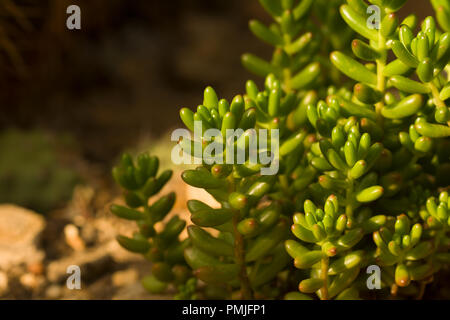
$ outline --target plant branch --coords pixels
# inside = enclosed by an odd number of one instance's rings
[[[324,283],[322,288],[320,289],[321,291],[321,300],[328,300],[328,273],[329,263],[329,259],[328,257],[321,259],[321,279],[322,277]]]
[[[438,89],[434,83],[430,82],[428,83],[429,87],[431,90],[432,95],[434,100],[435,105],[440,108],[442,107],[446,107],[446,105],[440,98],[439,90]]]
[[[349,187],[347,188],[346,193],[346,202],[345,213],[347,217],[348,221],[348,226],[352,227],[353,221],[353,200],[354,194],[353,196],[354,188],[354,183],[353,179],[349,178],[348,179]]]
[[[237,225],[239,222],[239,216],[238,212],[235,212],[233,218],[233,230],[235,241],[234,251],[236,263],[239,267],[239,277],[241,285],[241,290],[243,300],[252,300],[253,296],[250,283],[248,278],[245,261],[244,239],[237,229]]]

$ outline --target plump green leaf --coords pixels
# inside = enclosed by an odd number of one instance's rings
[[[371,71],[361,64],[355,60],[341,52],[333,52],[330,57],[333,64],[343,73],[349,77],[359,82],[365,83],[371,85],[377,85],[377,78],[376,74]]]
[[[367,22],[366,24],[367,18],[365,15],[362,15],[354,10],[348,5],[342,5],[340,8],[341,15],[347,24],[355,31],[364,37],[373,41],[378,41],[378,34],[377,30],[367,28]]]

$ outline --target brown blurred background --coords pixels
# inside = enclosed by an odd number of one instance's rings
[[[178,125],[178,109],[183,106],[195,106],[201,102],[203,88],[207,85],[213,85],[221,95],[228,98],[242,89],[247,75],[240,65],[240,55],[244,50],[259,51],[270,54],[267,48],[254,39],[246,28],[249,17],[262,15],[256,1],[220,1],[182,0],[162,1],[136,0],[102,0],[86,1],[49,0],[29,1],[14,1],[26,17],[2,18],[8,28],[6,32],[12,48],[2,52],[0,70],[1,99],[2,113],[0,117],[0,125],[4,127],[13,126],[23,128],[41,127],[56,132],[70,133],[78,143],[84,156],[89,160],[107,164],[128,145],[133,144],[143,136],[163,134],[169,127]],[[82,12],[82,31],[71,31],[66,28],[66,7],[71,4],[78,4]]]

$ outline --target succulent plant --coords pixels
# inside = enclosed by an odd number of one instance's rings
[[[195,170],[185,170],[182,175],[183,180],[189,185],[206,190],[221,204],[221,208],[212,208],[197,200],[189,200],[187,204],[194,226],[188,226],[188,232],[193,246],[185,250],[186,261],[194,270],[194,274],[204,282],[219,285],[227,285],[230,297],[234,289],[241,287],[242,298],[248,299],[254,296],[253,292],[274,278],[288,264],[288,257],[281,242],[288,236],[288,220],[282,214],[282,206],[277,201],[265,206],[262,199],[273,191],[277,178],[273,175],[261,175],[260,171],[265,165],[261,163],[251,163],[248,158],[250,152],[245,152],[246,157],[239,164],[219,164],[209,165],[205,162]],[[282,98],[279,82],[269,77],[267,90],[260,92],[252,81],[247,84],[247,90],[255,100],[248,96],[244,99],[240,96],[236,96],[230,105],[225,99],[219,100],[214,90],[210,87],[205,90],[203,105],[199,106],[195,114],[188,109],[181,109],[181,118],[188,128],[192,129],[194,120],[198,119],[208,127],[222,131],[239,128],[244,130],[242,136],[224,147],[224,154],[234,153],[234,159],[238,158],[238,150],[250,151],[248,140],[257,130],[257,123],[266,128],[278,128],[279,122],[277,116],[283,108],[288,112],[292,98],[287,95]],[[201,143],[204,148],[215,142],[201,136]],[[217,238],[203,228],[214,228],[219,232]],[[179,142],[183,149],[192,143],[185,144],[184,139]],[[301,142],[305,135],[296,138]],[[258,152],[268,151],[259,148]],[[255,101],[259,98],[260,104]]]
[[[150,199],[160,191],[173,175],[171,170],[164,171],[158,175],[159,161],[158,157],[142,153],[135,160],[128,154],[123,155],[119,165],[113,168],[113,176],[115,180],[124,190],[125,205],[114,204],[110,207],[111,212],[120,218],[137,222],[138,229],[131,238],[120,234],[116,239],[122,247],[132,252],[141,254],[148,260],[152,262],[152,274],[142,279],[143,286],[152,293],[158,293],[164,291],[170,283],[177,287],[184,286],[192,274],[187,267],[183,255],[183,250],[191,243],[189,239],[179,241],[179,234],[184,230],[186,222],[175,215],[165,223],[163,228],[159,233],[155,229],[155,224],[164,220],[171,210],[175,202],[175,193],[171,192],[150,203]]]
[[[261,5],[275,20],[269,27],[253,19],[249,28],[258,38],[275,48],[272,60],[268,62],[252,54],[242,56],[244,67],[266,79],[261,90],[254,81],[247,81],[244,93],[235,96],[231,102],[219,98],[212,87],[205,88],[202,104],[194,110],[182,108],[179,114],[189,133],[179,140],[178,147],[198,165],[196,169],[183,171],[182,178],[188,185],[204,189],[217,200],[219,207],[213,208],[193,198],[187,204],[194,225],[188,227],[189,243],[184,250],[184,258],[196,277],[221,298],[349,299],[423,296],[426,288],[436,273],[449,269],[449,202],[448,195],[450,167],[449,69],[450,51],[448,25],[450,1],[444,0],[432,1],[438,19],[429,16],[420,24],[413,13],[400,22],[397,13],[407,0],[358,0],[334,1],[260,0]],[[381,287],[374,291],[366,285],[368,266],[381,269]],[[379,6],[379,29],[367,23],[370,4]],[[275,172],[263,171],[276,164]],[[235,135],[224,139],[230,129]],[[315,13],[318,19],[309,19]]]

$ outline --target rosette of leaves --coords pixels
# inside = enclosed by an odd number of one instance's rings
[[[410,15],[400,23],[395,13],[407,1],[370,1],[381,7],[381,22],[379,30],[368,28],[366,24],[366,11],[367,5],[362,1],[351,1],[346,5],[341,6],[341,14],[349,26],[370,42],[356,39],[352,44],[353,53],[357,58],[368,62],[365,66],[353,58],[340,52],[334,52],[330,55],[332,61],[338,69],[359,83],[355,86],[354,96],[360,103],[370,106],[375,105],[375,109],[378,116],[378,123],[385,121],[386,130],[391,126],[403,124],[408,127],[413,122],[418,133],[422,136],[429,138],[439,138],[448,137],[450,133],[448,125],[448,107],[444,101],[449,98],[446,93],[447,80],[443,72],[447,65],[450,57],[449,38],[448,33],[443,33],[438,30],[433,17],[427,17],[421,25],[421,30],[415,37],[413,31],[417,25],[417,19],[415,15]],[[400,99],[386,92],[391,86],[399,90]],[[388,54],[391,49],[396,58],[388,64]],[[416,74],[420,81],[412,79]],[[427,147],[419,146],[420,151]],[[425,103],[429,97],[429,102]]]
[[[295,214],[292,229],[293,234],[303,242],[288,239],[285,243],[286,250],[293,259],[295,267],[301,269],[310,269],[310,278],[303,279],[299,284],[299,290],[303,293],[316,293],[319,298],[324,300],[333,298],[342,299],[358,299],[358,291],[351,287],[366,259],[364,250],[352,250],[364,236],[364,234],[372,232],[376,228],[385,223],[385,216],[377,216],[363,222],[356,228],[349,229],[347,216],[335,195],[331,195],[327,199],[323,208],[318,208],[311,200],[306,200],[304,204],[304,213]],[[291,292],[290,296],[297,296],[297,299],[307,299],[310,297],[303,295],[295,295]]]
[[[345,47],[353,33],[350,29],[346,28],[341,18],[337,13],[337,7],[342,4],[342,0],[325,1],[301,0],[259,0],[266,12],[270,14],[274,21],[268,26],[257,20],[250,20],[249,27],[253,34],[262,41],[275,48],[270,62],[250,53],[242,55],[242,63],[248,70],[257,75],[264,77],[273,73],[281,82],[286,92],[299,91],[313,87],[317,88],[319,84],[325,83],[330,74],[321,74],[321,64],[330,67],[329,61],[325,58],[329,53],[330,48],[341,49]],[[314,13],[319,24],[313,23],[311,17]]]
[[[184,230],[186,223],[177,216],[173,217],[166,222],[160,232],[155,231],[155,224],[161,222],[171,210],[175,202],[175,193],[171,192],[150,203],[150,198],[159,193],[172,176],[172,170],[167,170],[158,175],[159,158],[142,153],[135,160],[128,154],[123,155],[119,165],[113,168],[113,176],[115,180],[124,190],[125,205],[114,204],[110,208],[111,212],[120,218],[137,222],[138,229],[131,238],[120,234],[117,238],[118,243],[127,250],[132,252],[141,254],[152,263],[152,274],[142,279],[143,286],[152,293],[158,293],[163,291],[167,288],[168,284],[172,284],[179,288],[181,292],[193,292],[186,290],[185,284],[191,275],[191,271],[185,262],[183,253],[185,248],[189,246],[189,239],[179,241],[179,234]],[[184,294],[184,299],[191,298]]]
[[[319,176],[317,188],[314,188],[317,199],[323,199],[323,195],[326,190],[344,199],[345,210],[348,220],[349,226],[352,226],[354,218],[354,212],[363,205],[374,201],[380,198],[384,192],[384,188],[377,184],[378,180],[378,175],[374,172],[370,172],[375,165],[381,166],[385,159],[381,157],[384,149],[381,143],[377,142],[373,143],[370,133],[365,133],[361,134],[356,119],[352,117],[340,124],[336,125],[331,131],[331,138],[324,138],[313,144],[311,150],[307,155],[311,166],[323,174]],[[311,119],[316,115],[310,115]],[[317,126],[319,121],[314,124]],[[312,110],[309,114],[313,114]]]
[[[449,233],[450,221],[450,199],[447,191],[445,191],[440,193],[438,198],[432,197],[428,198],[424,207],[419,213],[425,224],[425,234],[427,238],[432,239],[435,249],[433,256],[434,258],[434,263],[439,268],[449,264],[450,258],[449,250],[450,246],[450,237]]]
[[[246,155],[245,163],[235,166],[236,173],[242,177],[257,173],[265,166],[260,163],[249,164],[249,153],[248,149],[250,140],[259,136],[260,129],[267,130],[268,136],[259,142],[258,154],[266,151],[260,147],[265,145],[268,151],[272,146],[272,140],[270,136],[270,130],[274,129],[279,130],[278,137],[275,141],[279,147],[279,153],[274,160],[279,162],[279,170],[276,178],[279,188],[271,194],[272,198],[282,201],[286,206],[297,193],[291,184],[291,175],[301,161],[304,151],[309,149],[313,136],[307,136],[306,120],[306,106],[317,101],[317,94],[313,91],[306,92],[300,97],[293,93],[288,93],[283,90],[281,83],[272,73],[266,79],[262,92],[253,81],[247,81],[245,96],[238,95],[229,103],[223,99],[219,101],[213,89],[209,87],[205,90],[203,105],[198,106],[196,112],[184,107],[180,113],[181,117],[187,128],[193,131],[195,120],[202,122],[202,130],[213,129],[221,132],[222,138],[215,138],[214,143],[221,143],[223,152],[221,155],[215,154],[213,158],[226,162],[227,149],[231,146],[223,139],[226,135],[226,131],[232,129],[241,130],[241,133],[232,146],[236,150],[244,150]],[[202,154],[213,142],[211,137],[206,138],[202,137],[196,141],[184,139],[180,142],[181,148],[195,157],[195,146],[202,149]],[[212,163],[214,159],[208,159]]]
[[[383,281],[385,285],[391,288],[391,294],[396,295],[399,288],[409,287],[412,281],[418,282],[419,286],[411,286],[405,293],[415,294],[422,298],[427,283],[432,282],[432,276],[446,264],[448,264],[450,255],[448,253],[449,239],[446,233],[448,228],[448,192],[440,193],[439,204],[434,197],[428,199],[425,207],[420,214],[425,223],[416,223],[412,225],[410,218],[404,214],[397,216],[395,223],[392,227],[384,227],[373,233],[373,239],[377,247],[375,256],[377,261],[383,268]]]
[[[450,225],[450,221],[449,208],[450,204],[449,201],[448,192],[441,192],[438,199],[431,197],[427,199],[426,206],[426,210],[421,210],[420,215],[423,220],[427,223],[429,227],[433,229],[442,230],[443,235]]]
[[[182,175],[183,180],[191,186],[204,189],[220,203],[221,208],[212,208],[197,200],[188,200],[188,207],[194,225],[187,228],[193,246],[185,250],[185,258],[194,271],[195,276],[208,284],[227,286],[230,293],[240,288],[240,292],[237,296],[247,299],[264,291],[263,287],[276,277],[279,272],[284,269],[289,260],[282,243],[288,236],[288,220],[283,215],[283,207],[276,201],[261,202],[278,188],[278,175],[261,175],[260,170],[266,165],[249,162],[249,138],[261,129],[279,129],[283,136],[282,120],[293,107],[292,96],[287,95],[281,90],[279,81],[270,76],[266,82],[266,90],[260,93],[253,81],[248,83],[245,99],[240,96],[235,97],[230,105],[225,99],[219,100],[214,90],[209,87],[205,90],[203,105],[199,106],[196,113],[186,108],[181,110],[180,115],[187,128],[194,130],[194,120],[200,121],[203,128],[215,129],[226,135],[226,130],[241,129],[241,135],[233,136],[231,142],[223,143],[223,163],[207,163],[203,157],[201,166],[194,170],[185,170]],[[226,155],[233,153],[237,161],[237,150],[245,150],[246,156],[241,162],[226,163]],[[205,150],[213,142],[211,138],[203,135],[200,142]],[[293,143],[293,150],[304,140],[304,134],[300,134]],[[183,140],[179,142],[185,153],[195,141],[185,144]],[[259,143],[257,153],[268,151]],[[206,229],[215,228],[217,236]],[[269,136],[267,144],[271,141]],[[215,138],[222,141],[221,137]]]
[[[433,17],[427,17],[421,25],[421,31],[414,37],[412,29],[406,24],[401,26],[399,30],[399,39],[388,42],[397,58],[393,63],[401,67],[386,67],[385,74],[391,76],[388,83],[406,94],[428,94],[430,101],[423,110],[412,108],[408,111],[414,113],[398,114],[388,106],[382,110],[383,117],[398,119],[417,114],[415,128],[420,135],[430,138],[441,138],[450,136],[450,129],[448,125],[449,117],[449,107],[444,103],[450,96],[450,92],[447,79],[442,72],[447,65],[450,58],[450,34],[442,33],[437,30],[435,21]],[[405,73],[410,73],[414,70],[419,82],[404,76]]]
[[[311,32],[302,33],[305,29],[305,25],[308,21],[306,18],[312,7],[313,1],[309,0],[295,1],[290,0],[286,1],[264,0],[260,0],[260,3],[267,12],[272,16],[275,21],[269,27],[257,20],[251,20],[249,24],[251,32],[261,40],[266,43],[275,47],[272,59],[272,61],[268,62],[250,53],[242,55],[242,63],[247,69],[256,74],[263,77],[273,74],[282,81],[285,91],[298,90],[304,88],[311,84],[316,80],[320,73],[320,64],[317,62],[312,62],[312,56],[316,53],[320,43],[313,36]]]

